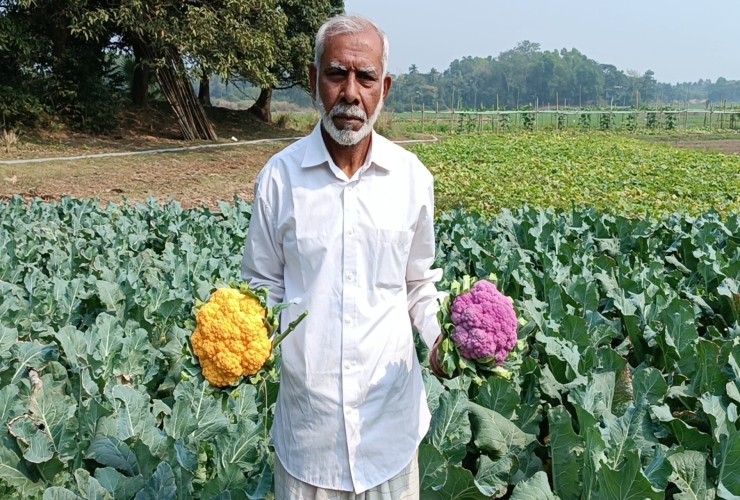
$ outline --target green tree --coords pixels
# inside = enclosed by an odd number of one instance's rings
[[[270,106],[274,89],[282,90],[297,86],[309,91],[308,70],[313,58],[313,48],[315,36],[320,26],[329,18],[344,11],[344,0],[278,0],[278,10],[286,16],[286,27],[281,30],[274,30],[272,34],[274,38],[276,57],[273,63],[265,67],[271,77],[258,81],[251,79],[248,74],[239,73],[239,76],[260,87],[261,91],[254,105],[250,107],[250,112],[263,121],[271,122]]]

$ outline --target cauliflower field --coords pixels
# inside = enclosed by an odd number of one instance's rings
[[[457,210],[438,215],[438,262],[447,280],[496,272],[501,291],[514,299],[518,314],[527,321],[518,331],[522,349],[505,366],[515,373],[511,381],[493,377],[479,387],[464,377],[441,382],[423,368],[434,422],[419,454],[423,499],[475,499],[510,495],[510,499],[577,498],[684,498],[737,498],[740,492],[740,433],[740,217],[715,215],[630,219],[585,209],[555,211],[525,209],[503,212],[489,220]],[[221,205],[221,213],[152,202],[135,206],[100,206],[91,201],[64,199],[57,204],[16,199],[0,203],[0,486],[1,498],[158,498],[261,498],[271,496],[273,459],[267,437],[277,388],[275,370],[226,390],[214,390],[204,382],[188,344],[194,301],[207,299],[216,281],[236,279],[251,207],[242,201]]]

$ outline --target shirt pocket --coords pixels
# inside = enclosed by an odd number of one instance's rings
[[[328,251],[326,235],[320,235],[302,236],[297,237],[297,247],[298,253],[297,257],[304,290],[306,290],[313,286],[321,275],[321,271],[327,256]]]
[[[372,245],[375,251],[375,258],[373,264],[374,287],[384,289],[400,289],[404,287],[411,240],[409,232],[381,229],[376,229],[374,241]]]

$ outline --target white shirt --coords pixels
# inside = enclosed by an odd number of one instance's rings
[[[268,287],[273,302],[299,300],[282,314],[284,327],[306,309],[309,316],[282,343],[281,379],[272,433],[276,454],[289,474],[314,486],[360,493],[387,480],[402,470],[412,459],[429,426],[430,416],[412,334],[412,324],[430,347],[441,331],[436,318],[439,294],[433,284],[441,278],[441,270],[431,270],[435,255],[433,192],[433,178],[416,156],[373,132],[370,152],[364,166],[350,179],[332,162],[317,125],[311,134],[272,157],[259,175],[242,266],[242,276],[254,288]]]

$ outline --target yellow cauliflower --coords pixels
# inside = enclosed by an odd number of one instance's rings
[[[236,383],[240,377],[255,375],[264,365],[272,353],[271,330],[268,326],[268,311],[254,293],[246,293],[234,288],[219,288],[211,296],[208,301],[199,308],[196,317],[196,327],[191,337],[193,352],[199,359],[204,377],[215,387],[224,387]]]

